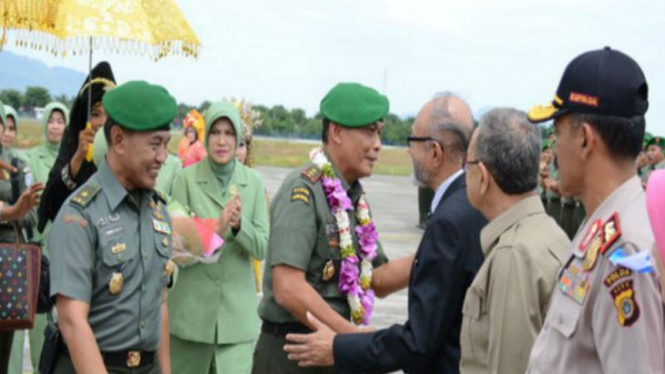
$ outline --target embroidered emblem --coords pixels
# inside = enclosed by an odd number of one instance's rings
[[[628,280],[611,289],[610,293],[614,300],[614,302],[617,312],[618,321],[620,326],[628,327],[635,323],[640,318],[640,309],[635,297],[635,293],[633,285],[633,280]]]
[[[318,167],[316,165],[312,165],[301,172],[301,175],[312,183],[315,183],[319,181],[322,175],[322,170]]]
[[[603,225],[603,245],[600,251],[601,254],[604,254],[621,236],[621,230],[619,222],[618,214],[615,212]]]
[[[65,214],[63,217],[63,221],[67,224],[71,223],[75,223],[79,224],[79,226],[83,227],[87,227],[88,225],[88,221],[84,218],[78,215],[72,214]]]
[[[632,270],[628,269],[624,267],[618,267],[618,268],[608,275],[604,280],[604,282],[605,286],[610,287],[612,286],[620,280],[629,277],[633,274]]]
[[[292,191],[291,202],[297,201],[301,201],[305,203],[307,205],[309,205],[310,201],[310,195],[311,193],[309,189],[302,187],[295,187]]]

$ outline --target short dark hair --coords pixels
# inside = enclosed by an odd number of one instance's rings
[[[104,135],[108,146],[110,147],[111,145],[111,131],[114,126],[122,127],[120,125],[109,117],[107,117],[107,119],[103,127]],[[123,129],[124,131],[128,131],[124,128]]]
[[[517,195],[532,191],[537,187],[541,147],[541,136],[540,129],[528,122],[525,113],[511,108],[497,108],[489,111],[482,118],[478,127],[475,131],[478,132],[476,144],[476,159],[482,161],[500,189],[507,195]]]
[[[572,113],[569,115],[574,128],[578,128],[583,123],[588,123],[598,134],[614,158],[620,160],[631,159],[635,159],[641,151],[645,132],[646,122],[644,116],[640,115],[629,118],[614,116],[592,114]]]
[[[327,144],[328,142],[328,132],[331,122],[331,120],[327,118],[324,117],[322,120],[322,125],[323,123],[322,130],[322,140],[323,144]]]

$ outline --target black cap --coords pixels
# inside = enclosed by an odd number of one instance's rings
[[[648,108],[648,86],[643,72],[635,60],[622,52],[606,47],[604,49],[587,52],[577,57],[566,67],[555,96],[551,104],[547,106],[537,106],[531,109],[527,115],[529,120],[534,123],[542,122],[559,117],[567,113],[584,113],[613,116],[628,118],[639,115],[644,115]]]

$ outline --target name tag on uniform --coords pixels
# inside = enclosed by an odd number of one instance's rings
[[[171,229],[168,223],[154,219],[153,220],[153,226],[154,230],[160,233],[166,234],[169,235],[171,234]]]

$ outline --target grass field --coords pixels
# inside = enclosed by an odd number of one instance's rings
[[[305,164],[308,160],[309,151],[317,145],[295,141],[276,139],[255,139],[254,156],[255,164],[259,165],[292,168]],[[374,172],[378,174],[395,175],[409,175],[411,171],[411,165],[409,157],[404,148],[385,147],[380,153],[379,160],[375,166]],[[39,121],[32,119],[21,119],[19,123],[19,129],[16,143],[18,148],[29,148],[40,144],[43,140],[43,130]],[[170,152],[175,154],[182,135],[175,133],[169,145]]]

